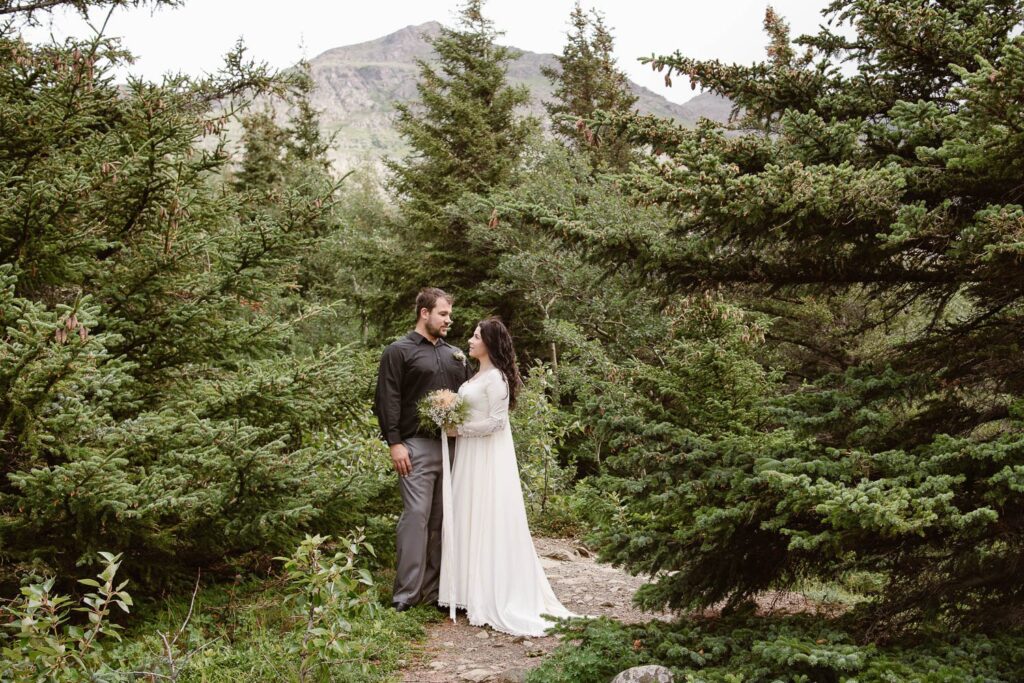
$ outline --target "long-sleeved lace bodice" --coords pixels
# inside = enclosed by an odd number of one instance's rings
[[[496,368],[491,368],[478,374],[461,386],[459,392],[469,406],[469,413],[466,421],[458,429],[458,437],[483,437],[499,432],[508,427],[509,401],[509,393],[507,384],[502,372]]]

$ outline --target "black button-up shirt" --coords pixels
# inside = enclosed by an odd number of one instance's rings
[[[432,391],[445,388],[455,391],[470,376],[470,369],[462,353],[443,339],[434,344],[418,333],[414,331],[388,346],[383,353],[379,368],[374,407],[374,412],[378,419],[382,436],[389,445],[400,443],[417,435],[419,424],[417,405],[421,398]],[[463,360],[456,358],[457,353]]]

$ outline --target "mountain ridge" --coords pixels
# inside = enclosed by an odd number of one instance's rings
[[[393,126],[394,102],[414,102],[417,98],[416,84],[419,76],[419,60],[432,62],[433,50],[429,40],[441,32],[442,24],[433,21],[417,25],[410,25],[376,39],[329,49],[308,61],[315,86],[310,103],[321,112],[321,125],[326,133],[337,135],[330,155],[336,167],[343,169],[366,163],[377,165],[384,156],[398,157],[408,148]],[[686,125],[692,125],[702,116],[722,121],[726,119],[731,105],[728,100],[709,94],[701,94],[684,104],[674,103],[630,80],[630,87],[639,99],[635,107],[641,112],[675,119]],[[545,121],[546,115],[542,102],[553,98],[553,86],[541,72],[542,67],[559,65],[554,54],[533,52],[510,46],[516,57],[508,63],[508,81],[514,85],[526,85],[531,93],[531,102],[523,111]]]

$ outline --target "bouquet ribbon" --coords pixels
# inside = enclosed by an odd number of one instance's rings
[[[442,554],[443,575],[447,574],[449,585],[449,615],[454,623],[456,619],[456,597],[455,593],[456,583],[454,574],[453,559],[455,552],[455,539],[453,527],[453,505],[452,476],[447,433],[442,428],[441,439],[442,461],[442,510],[443,514],[442,529],[442,538],[448,538],[448,550]]]

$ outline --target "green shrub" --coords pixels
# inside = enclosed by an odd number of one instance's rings
[[[543,519],[548,513],[548,505],[557,497],[569,490],[575,471],[571,463],[562,465],[558,451],[568,432],[578,428],[569,415],[561,412],[549,396],[552,386],[551,369],[539,363],[532,368],[528,378],[518,397],[517,407],[510,415],[525,504],[531,519]]]
[[[356,557],[364,551],[374,555],[373,546],[365,542],[365,537],[360,530],[342,541],[343,550],[339,550],[332,556],[325,555],[325,544],[330,537],[307,536],[290,558],[276,558],[283,561],[289,592],[284,601],[298,608],[303,621],[301,640],[294,652],[299,658],[298,675],[300,682],[320,677],[345,660],[339,660],[345,653],[344,641],[352,632],[352,621],[361,618],[372,620],[378,610],[374,594],[367,591],[375,585],[368,569],[356,566]]]
[[[583,536],[588,530],[579,508],[580,502],[578,496],[571,490],[551,497],[543,508],[528,508],[529,522],[532,532],[536,535],[558,538],[569,538]]]
[[[1010,683],[1018,680],[1024,665],[1024,635],[1017,633],[992,637],[983,635],[940,635],[885,645],[861,644],[839,623],[815,617],[758,617],[739,615],[727,618],[625,625],[607,619],[561,624],[557,630],[565,636],[565,642],[527,678],[532,683],[605,683],[620,670],[644,664],[658,664],[672,668],[677,680],[698,683]]]
[[[439,617],[433,610],[418,609],[401,614],[381,609],[374,583],[365,565],[373,555],[372,548],[359,531],[332,545],[327,537],[307,537],[285,561],[282,575],[260,582],[239,577],[237,583],[215,585],[201,590],[198,581],[193,595],[177,595],[164,606],[143,602],[127,627],[111,622],[113,608],[127,612],[133,600],[115,579],[122,557],[102,553],[106,565],[96,580],[85,579],[79,582],[94,589],[77,601],[54,592],[55,579],[27,583],[19,597],[2,607],[7,627],[0,634],[0,681],[69,683],[81,681],[125,682],[148,676],[161,680],[217,682],[260,680],[365,682],[386,681],[409,659],[424,634],[422,624]]]
[[[82,595],[78,607],[72,597],[54,593],[54,578],[28,584],[21,589],[21,595],[3,607],[3,613],[7,618],[6,625],[14,635],[6,638],[0,633],[0,652],[4,656],[0,665],[0,680],[69,682],[113,680],[116,675],[110,668],[104,653],[105,641],[111,638],[119,640],[121,627],[110,620],[114,606],[128,614],[133,599],[124,589],[128,581],[114,584],[122,556],[101,552],[104,568],[95,579],[82,579],[78,582],[96,590]],[[77,613],[86,614],[87,620],[75,619]]]

